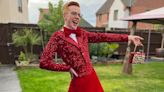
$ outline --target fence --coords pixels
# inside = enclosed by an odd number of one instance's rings
[[[15,47],[12,41],[12,34],[17,30],[21,30],[25,28],[32,28],[33,30],[40,31],[40,30],[37,25],[33,24],[19,24],[13,23],[10,23],[6,24],[0,24],[0,63],[5,64],[14,64],[15,59],[18,57],[20,51],[24,49],[20,47]],[[40,46],[36,46],[36,48],[34,52],[39,54],[42,50]]]
[[[7,24],[0,24],[0,63],[7,64],[14,64],[15,59],[18,57],[19,53],[22,49],[21,47],[15,47],[12,41],[12,35],[16,30],[20,30],[26,28],[31,28],[39,32],[41,31],[37,25],[33,24],[19,24],[13,23],[9,23]],[[155,55],[155,49],[160,47],[162,37],[160,33],[156,32],[151,32],[150,44],[150,48],[149,53],[151,55]],[[147,53],[148,31],[138,31],[134,33],[141,36],[145,39],[144,40],[143,42],[145,46],[144,48]],[[125,55],[127,44],[126,42],[119,42],[120,48],[119,46],[118,53],[121,55]],[[83,28],[85,29],[92,32],[92,31],[97,32],[105,32],[105,29],[103,28]],[[42,47],[40,46],[35,46],[35,50],[34,53],[37,53],[39,56],[42,51]],[[107,33],[119,33],[123,34],[124,33],[129,34],[129,32],[124,30],[118,30],[116,31],[110,31]]]

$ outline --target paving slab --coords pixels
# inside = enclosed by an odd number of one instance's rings
[[[16,71],[14,71],[14,66],[12,65],[0,65],[0,92],[21,92],[21,88],[20,85]]]

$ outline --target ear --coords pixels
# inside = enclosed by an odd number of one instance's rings
[[[63,13],[63,17],[65,21],[67,18],[67,13]]]

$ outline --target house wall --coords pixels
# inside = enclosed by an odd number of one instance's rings
[[[1,10],[0,17],[0,23],[7,23],[11,22],[16,23],[28,23],[28,0],[22,0],[22,12],[19,12],[18,9],[18,0],[0,0],[0,12]]]
[[[140,13],[145,12],[150,10],[159,8],[164,6],[164,1],[162,0],[151,0],[151,3],[150,0],[138,0],[133,6],[131,9],[131,15]],[[143,23],[137,23],[137,29],[149,29],[147,28],[152,29],[153,29],[153,24]],[[129,21],[129,27],[133,26],[132,25],[131,21],[130,23]]]
[[[140,13],[145,12],[151,9],[143,6],[138,6],[134,5],[131,9],[131,15]],[[143,23],[139,23],[138,21],[137,25],[137,29],[153,29],[153,24]],[[128,26],[129,28],[132,27],[132,21],[131,23],[130,21]]]
[[[128,28],[128,22],[124,21],[120,21],[121,19],[122,18],[129,15],[129,13],[128,9],[125,9],[124,5],[123,5],[121,0],[115,0],[113,3],[113,4],[110,9],[110,13],[109,16],[110,18],[108,24],[108,28]],[[114,20],[114,10],[118,10],[118,20]]]
[[[114,1],[109,11],[108,26],[106,29],[109,30],[112,28],[131,28],[132,24],[132,22],[123,21],[117,20],[119,21],[114,21],[113,17],[114,15],[114,10],[118,10],[119,11],[118,14],[118,19],[120,19],[128,16],[131,15],[143,12],[150,10],[159,8],[164,6],[164,1],[162,0],[135,0],[135,2],[131,8],[127,8],[123,3],[122,0],[114,0]],[[153,29],[154,24],[153,26],[153,24],[143,23],[137,23],[137,29]],[[96,20],[96,26],[98,27],[102,27],[103,23],[104,22],[100,22],[99,19],[99,15],[97,15]],[[104,16],[102,13],[102,17]]]
[[[100,15],[97,15],[96,18],[96,27],[106,27],[108,24],[109,14],[106,13],[101,15],[101,20],[99,20]]]

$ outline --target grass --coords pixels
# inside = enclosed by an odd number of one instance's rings
[[[164,92],[164,62],[151,62],[149,63],[143,64],[139,64],[133,65],[133,75],[125,75],[121,73],[122,67],[123,66],[118,64],[116,65],[95,65],[94,68],[95,68],[105,92]],[[19,69],[17,70],[21,85],[22,89],[22,92],[67,92],[69,86],[70,78],[69,73],[58,72],[54,72],[45,70],[42,70],[38,68],[22,68],[24,69]]]

